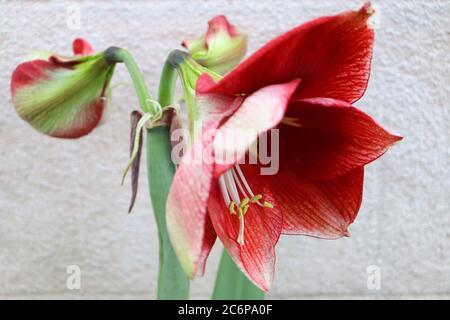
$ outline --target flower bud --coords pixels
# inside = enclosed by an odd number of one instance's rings
[[[241,61],[245,54],[247,46],[247,36],[239,31],[236,27],[229,23],[225,16],[221,15],[211,19],[208,23],[208,31],[204,36],[193,40],[186,40],[181,43],[189,52],[192,57],[200,64],[219,74],[224,74],[229,71]]]

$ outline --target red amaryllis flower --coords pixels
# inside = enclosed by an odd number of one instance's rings
[[[354,220],[361,204],[364,166],[382,155],[388,147],[402,138],[387,131],[366,114],[351,105],[364,94],[368,82],[374,34],[367,21],[373,10],[367,3],[359,10],[317,19],[302,25],[272,40],[217,83],[204,74],[197,83],[199,112],[207,112],[209,116],[204,115],[207,131],[197,137],[178,168],[170,192],[167,207],[167,218],[169,233],[176,252],[185,270],[192,276],[203,271],[205,261],[217,235],[241,270],[261,289],[267,291],[273,278],[275,258],[274,247],[281,234],[300,234],[332,239],[348,235],[348,227]],[[239,164],[248,151],[248,147],[230,150],[230,146],[222,142],[240,138],[251,142],[257,139],[257,135],[272,128],[279,128],[279,147],[280,160],[278,172],[274,175],[261,175],[259,164]],[[217,155],[226,151],[236,152],[233,161],[224,164],[217,161]],[[208,151],[213,161],[191,161],[201,148]],[[255,130],[247,136],[242,136],[242,128]]]
[[[31,60],[21,64],[14,70],[11,80],[11,92],[13,103],[19,115],[37,130],[50,136],[62,138],[78,138],[91,132],[98,124],[102,118],[105,107],[105,95],[115,66],[106,61],[103,53],[95,54],[89,43],[82,39],[74,39],[73,44],[73,51],[75,56],[69,58],[46,52],[32,55]]]

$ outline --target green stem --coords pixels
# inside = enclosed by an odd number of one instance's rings
[[[189,299],[189,279],[179,264],[169,239],[167,232],[165,213],[166,202],[175,169],[171,159],[171,147],[169,126],[159,126],[147,130],[147,165],[150,195],[158,229],[159,243],[159,265],[157,299]],[[142,111],[154,114],[159,112],[158,107],[153,101],[148,91],[143,75],[131,54],[123,48],[111,47],[105,51],[105,58],[107,62],[112,63],[123,62],[126,66],[133,82]],[[160,103],[163,107],[172,103],[177,74],[169,62],[166,62],[161,77],[159,96]]]
[[[173,103],[174,99],[175,88],[177,77],[178,79],[178,74],[174,64],[172,61],[173,53],[171,53],[167,59],[163,67],[160,79],[160,83],[158,100],[162,107],[167,106]]]
[[[171,151],[169,126],[158,126],[147,131],[147,159],[149,184],[154,213],[158,227],[159,243],[159,269],[157,299],[163,300],[168,299],[189,299],[189,280],[186,274],[181,267],[176,256],[171,244],[167,231],[165,212],[167,197],[170,187],[175,169],[170,157]]]
[[[109,47],[105,52],[105,58],[107,62],[114,63],[120,62],[124,63],[127,68],[131,78],[138,97],[141,108],[144,112],[148,112],[155,113],[158,111],[156,107],[152,102],[153,100],[148,91],[143,75],[134,59],[130,53],[126,50],[122,48],[114,47]]]
[[[225,248],[223,251],[217,275],[212,299],[217,300],[260,300],[264,299],[264,292],[251,283],[243,273],[239,269],[229,255]]]
[[[168,236],[165,213],[166,203],[168,194],[175,170],[171,157],[170,131],[168,126],[158,126],[147,131],[147,159],[150,194],[158,227],[160,248],[159,271],[157,299],[189,299],[189,279],[179,263]],[[175,86],[177,78],[177,73],[172,64],[169,56],[163,68],[160,81],[159,96],[159,101],[162,107],[172,104],[174,97]]]

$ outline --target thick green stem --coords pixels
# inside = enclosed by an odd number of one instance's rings
[[[169,126],[159,126],[147,130],[147,166],[150,194],[154,213],[158,228],[159,244],[159,265],[157,299],[189,299],[189,279],[179,264],[168,236],[165,215],[165,210],[168,193],[171,185],[175,169],[171,159],[171,147]],[[112,47],[105,51],[106,62],[113,63],[123,62],[126,66],[132,79],[139,101],[142,110],[154,115],[161,110],[154,102],[149,93],[143,76],[137,64],[129,52],[122,48]],[[172,103],[177,75],[175,69],[166,61],[161,77],[159,100],[163,107]]]
[[[216,300],[260,300],[264,299],[264,292],[258,288],[246,278],[246,277],[239,269],[229,255],[225,248],[223,250],[222,257],[220,262],[220,266],[217,274],[216,281],[212,298]]]
[[[165,212],[167,197],[175,169],[170,156],[171,151],[169,126],[159,126],[148,130],[147,135],[147,156],[149,187],[155,216],[158,227],[159,243],[159,269],[157,299],[189,299],[189,280],[179,263],[171,244],[167,231]]]
[[[168,126],[159,126],[148,130],[147,139],[147,152],[148,174],[150,190],[150,194],[157,223],[158,229],[160,248],[159,273],[157,299],[189,299],[189,279],[179,263],[171,244],[167,231],[165,211],[167,198],[168,194],[175,170],[171,157],[170,131]],[[168,59],[163,68],[161,76],[159,92],[159,101],[162,107],[169,105],[173,102],[177,73]]]

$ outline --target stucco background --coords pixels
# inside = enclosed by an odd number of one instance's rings
[[[107,122],[87,137],[74,141],[65,141],[49,138],[37,133],[17,116],[11,104],[9,89],[9,76],[21,57],[33,49],[44,48],[69,54],[72,38],[79,36],[89,39],[99,51],[113,44],[124,47],[132,52],[145,73],[151,91],[155,94],[161,67],[167,53],[184,39],[204,33],[208,19],[221,12],[250,34],[250,53],[274,36],[311,18],[359,7],[362,1],[272,1],[250,0],[193,1],[0,1],[0,298],[155,298],[157,259],[157,237],[147,189],[145,167],[141,173],[140,191],[134,212],[128,216],[129,186],[120,187],[120,178],[128,156],[129,112],[138,106],[131,86],[118,87],[114,92],[114,102]],[[367,167],[363,204],[358,218],[350,230],[352,237],[334,241],[327,241],[304,237],[282,237],[277,250],[277,275],[269,298],[450,298],[450,143],[450,24],[450,1],[373,0],[378,12],[373,22],[376,32],[372,75],[366,95],[356,104],[389,128],[404,135],[405,139],[379,160]],[[192,283],[192,298],[206,298],[210,296],[221,247],[216,246],[209,261],[206,275]],[[67,290],[66,285],[68,265],[78,265],[82,271],[81,290]],[[381,289],[372,291],[367,286],[367,267],[375,265],[381,269]],[[119,65],[113,83],[130,82],[124,68]],[[81,11],[79,30],[70,20],[78,5]]]

